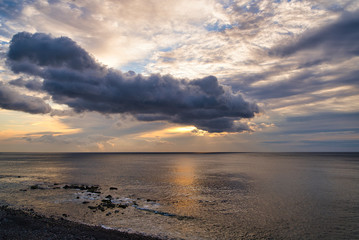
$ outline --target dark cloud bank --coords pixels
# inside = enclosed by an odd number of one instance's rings
[[[323,49],[327,59],[338,57],[338,56],[343,57],[359,56],[359,12],[350,13],[345,11],[342,16],[337,21],[322,28],[307,32],[294,42],[282,45],[272,50],[269,54],[277,55],[283,57],[292,55],[300,51],[319,49]]]
[[[163,120],[176,123],[190,124],[210,132],[239,132],[248,130],[247,125],[237,124],[236,120],[243,118],[251,118],[260,111],[257,105],[244,100],[240,93],[233,93],[230,88],[220,85],[214,76],[188,81],[177,79],[171,76],[152,75],[147,77],[131,72],[125,73],[105,67],[97,62],[83,49],[68,37],[53,38],[49,35],[41,33],[30,34],[24,31],[13,36],[7,58],[7,63],[13,72],[43,78],[43,83],[34,80],[30,82],[21,79],[10,82],[14,85],[34,90],[38,90],[48,93],[55,102],[68,105],[77,112],[94,111],[107,114],[116,113],[129,113],[133,115],[139,120],[146,121]],[[1,108],[14,109],[32,113],[47,113],[51,111],[48,105],[39,98],[19,99],[23,103],[28,101],[28,105],[15,106],[16,100],[9,101],[8,98],[16,98],[13,92],[1,85],[0,92]],[[35,101],[38,105],[32,106]]]
[[[19,94],[15,91],[12,90],[0,82],[0,107],[5,109],[9,109],[23,111],[35,114],[38,113],[50,113],[51,109],[50,105],[46,104],[41,98],[30,96],[23,95]]]

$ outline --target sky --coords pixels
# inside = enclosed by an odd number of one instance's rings
[[[254,152],[359,151],[359,1],[353,0],[297,0],[216,0],[71,0],[0,0],[0,151],[41,152],[184,152]]]

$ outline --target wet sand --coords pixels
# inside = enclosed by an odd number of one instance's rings
[[[0,206],[0,239],[8,239],[10,240],[15,239],[66,239],[70,240],[75,239],[79,240],[96,239],[123,239],[140,240],[145,239],[154,240],[159,239],[153,237],[136,234],[128,233],[105,229],[98,226],[90,226],[78,223],[72,222],[62,218],[57,219],[45,217],[37,214],[30,210],[26,211],[12,209],[6,206]]]

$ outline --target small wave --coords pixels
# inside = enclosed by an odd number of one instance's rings
[[[100,225],[102,228],[110,230],[117,230],[115,228],[109,227],[104,225]]]
[[[156,214],[158,214],[164,216],[172,217],[176,218],[180,220],[189,219],[194,219],[194,217],[190,216],[181,216],[179,215],[166,212],[159,211],[147,208],[137,207],[139,206],[134,206],[136,209],[149,212]]]

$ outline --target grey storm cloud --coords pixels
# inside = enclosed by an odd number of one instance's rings
[[[334,57],[339,55],[348,56],[355,56],[359,55],[359,12],[355,12],[353,13],[344,13],[341,18],[337,21],[326,26],[322,28],[311,31],[309,31],[300,37],[298,40],[286,45],[286,44],[279,46],[269,53],[280,56],[288,56],[304,50],[311,50],[321,48],[330,56]]]
[[[147,121],[163,120],[175,123],[190,124],[194,125],[198,128],[212,132],[239,132],[248,130],[247,126],[235,121],[244,118],[252,118],[259,110],[258,106],[254,103],[244,100],[241,94],[233,92],[228,86],[220,85],[216,77],[210,76],[190,81],[175,78],[169,75],[163,76],[156,74],[146,77],[131,71],[126,73],[101,65],[88,53],[68,37],[54,38],[46,34],[21,32],[13,36],[7,57],[7,63],[13,72],[43,78],[41,90],[52,96],[53,101],[62,104],[66,104],[78,112],[89,111],[94,111],[106,114],[117,113],[129,113],[135,116],[138,120]],[[23,85],[27,84],[19,81],[11,84]]]
[[[4,109],[17,110],[35,114],[42,113],[47,113],[51,112],[51,107],[40,98],[36,97],[19,94],[19,93],[13,90],[5,85],[1,83],[0,84],[0,107]]]
[[[41,91],[42,89],[42,82],[38,80],[34,79],[35,80],[24,80],[23,78],[20,78],[13,80],[9,82],[12,85],[21,87],[25,87],[30,90],[35,91]]]

